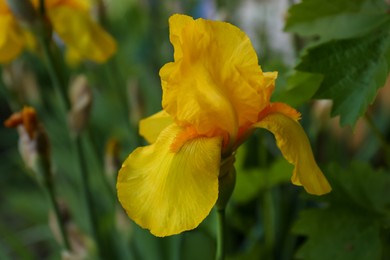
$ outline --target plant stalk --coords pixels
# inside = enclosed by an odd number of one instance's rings
[[[60,231],[63,243],[66,250],[71,251],[71,248],[68,236],[60,209],[60,208],[56,199],[55,193],[55,189],[53,183],[51,182],[52,183],[48,183],[47,188],[50,200],[56,217]]]
[[[226,226],[225,209],[217,209],[218,224],[217,237],[217,243],[216,260],[224,260],[226,255]]]
[[[45,31],[40,31],[42,32],[38,35],[40,42],[41,46],[43,50],[46,62],[47,68],[54,86],[57,95],[60,101],[65,116],[71,107],[66,91],[67,87],[67,77],[62,73],[58,63],[51,47],[56,47],[51,45],[51,39],[45,35]],[[89,180],[88,173],[85,162],[84,154],[82,148],[81,135],[71,136],[72,141],[75,149],[81,175],[82,185],[87,206],[87,213],[90,220],[91,226],[91,234],[95,239],[98,245],[100,244],[98,236],[96,231],[97,227],[97,222],[93,214],[93,208],[92,197],[91,192],[89,186]]]
[[[37,171],[38,180],[46,190],[48,192],[49,198],[55,214],[60,231],[61,236],[64,248],[69,251],[71,251],[70,243],[63,219],[58,202],[56,199],[56,195],[55,188],[53,182],[51,168],[49,158],[44,157],[40,155],[36,160],[36,166],[35,170]]]

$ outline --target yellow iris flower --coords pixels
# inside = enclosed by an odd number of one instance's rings
[[[66,55],[69,62],[75,63],[80,60],[85,59],[94,61],[98,63],[104,62],[114,54],[116,50],[116,42],[106,31],[93,21],[89,13],[89,5],[83,0],[45,0],[45,7],[47,16],[54,30],[63,41],[67,47],[67,51]],[[6,0],[0,0],[0,63],[7,63],[16,58],[31,41],[31,34],[22,29],[16,18],[7,5]],[[34,7],[38,10],[39,0],[31,0]]]
[[[170,40],[174,47],[174,62],[167,63],[160,71],[163,93],[162,104],[163,110],[140,122],[140,132],[151,145],[138,148],[130,154],[123,164],[118,176],[117,187],[119,200],[129,216],[138,224],[157,236],[167,236],[196,228],[210,212],[217,200],[221,161],[232,155],[240,144],[257,128],[264,128],[272,132],[284,157],[295,166],[291,182],[296,185],[302,185],[308,193],[319,195],[329,192],[331,187],[315,162],[307,136],[298,122],[300,115],[297,111],[283,103],[270,103],[270,97],[273,91],[277,72],[263,72],[258,64],[257,56],[248,37],[238,28],[228,23],[201,19],[193,20],[190,16],[174,15],[169,19]]]

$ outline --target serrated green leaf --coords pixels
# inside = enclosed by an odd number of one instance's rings
[[[287,85],[286,89],[280,92],[275,98],[278,102],[286,103],[293,107],[296,107],[303,104],[311,99],[318,89],[323,79],[323,74],[318,74],[296,71],[287,79]]]
[[[307,53],[303,56],[301,61],[295,69],[313,73],[319,73],[324,75],[324,79],[314,97],[320,99],[329,99],[333,100],[332,116],[341,115],[341,125],[354,125],[359,117],[364,114],[368,106],[374,99],[378,89],[384,85],[387,76],[389,72],[389,66],[390,60],[388,55],[390,39],[390,33],[387,27],[386,31],[378,32],[378,31],[360,38],[327,42],[308,49]]]
[[[333,188],[331,193],[321,198],[316,197],[317,199],[326,201],[329,207],[325,209],[312,209],[301,212],[298,220],[293,227],[293,232],[299,234],[306,235],[308,238],[301,248],[297,251],[297,258],[323,260],[328,259],[339,260],[350,260],[380,259],[382,251],[382,243],[380,237],[381,228],[387,225],[388,219],[390,216],[390,175],[382,171],[375,171],[367,164],[355,162],[351,164],[350,168],[346,170],[335,164],[331,165],[326,168],[327,177]]]
[[[358,36],[364,34],[386,22],[390,19],[386,11],[387,6],[383,0],[357,0],[353,1],[347,0],[331,0],[327,1],[317,0],[305,0],[300,3],[292,6],[289,10],[285,30],[290,32],[294,32],[304,36],[315,35],[320,37],[322,41],[333,39],[344,39]]]
[[[360,212],[355,212],[348,209],[338,208],[323,210],[308,210],[301,213],[298,222],[294,225],[293,232],[309,236],[307,242],[300,248],[296,254],[297,259],[314,260],[357,260],[380,259],[381,251],[381,243],[379,235],[380,229],[380,225],[378,219],[374,219],[370,216],[358,214]]]
[[[344,171],[334,164],[329,166],[326,170],[328,178],[332,185],[333,191],[325,197],[333,205],[337,205],[341,207],[347,206],[352,207],[369,212],[375,215],[386,215],[390,218],[390,175],[381,170],[375,171],[367,164],[359,162],[355,162],[351,164],[349,171]]]

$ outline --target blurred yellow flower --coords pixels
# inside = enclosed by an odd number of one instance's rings
[[[76,63],[80,60],[85,59],[99,63],[103,63],[113,55],[116,51],[116,42],[109,34],[92,19],[89,13],[89,5],[83,0],[45,0],[45,8],[48,19],[52,25],[53,29],[65,44],[67,48],[66,56],[68,61],[72,63]],[[31,36],[26,31],[22,29],[16,18],[7,5],[6,0],[0,0],[0,63],[5,63],[9,62],[18,56],[28,43],[31,42]],[[34,6],[37,10],[39,5],[39,0],[31,0]]]
[[[308,193],[319,195],[329,192],[331,187],[315,162],[307,136],[298,122],[300,115],[297,111],[283,103],[270,103],[270,97],[273,91],[277,72],[263,72],[258,64],[257,56],[248,37],[239,28],[227,23],[200,19],[194,20],[186,15],[174,15],[169,19],[170,39],[174,47],[174,61],[163,66],[160,72],[163,91],[162,111],[140,122],[140,132],[151,145],[140,147],[131,153],[123,164],[118,176],[117,187],[119,200],[129,216],[139,225],[150,230],[155,236],[166,236],[196,228],[209,213],[218,199],[218,188],[221,160],[230,157],[256,128],[264,128],[272,132],[284,157],[295,166],[291,181],[296,185],[302,185]]]

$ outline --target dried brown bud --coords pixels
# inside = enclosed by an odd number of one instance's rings
[[[13,62],[3,67],[2,72],[2,77],[4,84],[8,89],[17,104],[34,103],[40,103],[40,95],[38,86],[36,76],[31,69],[23,60],[14,60]],[[35,48],[32,45],[31,48]]]
[[[44,176],[38,175],[34,176],[40,184],[43,180],[49,181],[50,175],[50,146],[48,137],[43,127],[39,121],[35,109],[31,107],[25,106],[21,112],[17,112],[11,115],[4,123],[5,126],[11,128],[17,128],[19,135],[19,149],[21,156],[27,167],[33,171],[36,175],[42,173],[40,167],[44,167],[48,168],[43,172]]]
[[[81,133],[86,126],[88,122],[89,117],[92,103],[92,92],[87,79],[84,75],[78,75],[73,81],[70,88],[70,93],[69,93],[71,105],[71,110],[69,113],[68,117],[70,128],[73,132],[73,133],[77,135]]]

